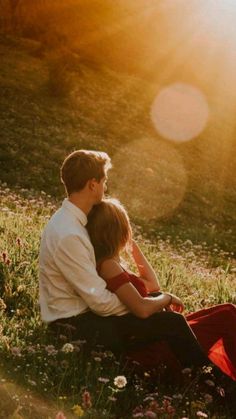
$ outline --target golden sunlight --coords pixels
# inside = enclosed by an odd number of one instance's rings
[[[121,148],[113,158],[113,169],[109,176],[109,182],[111,186],[111,192],[113,196],[117,196],[127,208],[132,216],[145,220],[165,218],[169,216],[179,205],[182,201],[186,190],[187,176],[185,168],[181,156],[172,144],[149,137],[132,142]]]
[[[160,135],[167,139],[176,141],[177,142],[182,142],[190,140],[194,138],[202,132],[206,125],[209,113],[207,101],[202,93],[196,87],[182,83],[176,83],[161,90],[154,101],[151,110],[151,118],[155,127]]]
[[[209,31],[214,30],[215,34],[220,36],[222,41],[224,42],[226,37],[229,42],[236,42],[236,27],[235,23],[236,19],[236,0],[206,0],[198,3],[197,6],[203,18],[203,22],[208,26]],[[229,39],[232,37],[233,39]]]

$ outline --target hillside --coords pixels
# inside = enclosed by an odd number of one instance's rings
[[[113,169],[109,186],[109,192],[120,197],[129,208],[134,219],[147,227],[150,223],[157,221],[171,231],[171,227],[189,235],[187,228],[195,228],[196,235],[204,239],[204,227],[213,238],[222,235],[226,247],[230,247],[236,236],[236,179],[234,175],[236,168],[236,141],[232,135],[233,127],[228,107],[223,113],[217,98],[211,98],[211,118],[207,127],[198,137],[188,143],[177,144],[163,139],[154,129],[150,116],[150,109],[159,87],[157,82],[150,82],[145,78],[115,71],[66,49],[62,49],[41,54],[41,43],[27,39],[2,35],[0,39],[0,49],[1,63],[0,71],[1,151],[0,179],[8,184],[41,190],[60,198],[63,192],[59,184],[59,168],[65,154],[77,148],[88,148],[106,150],[113,159]]]

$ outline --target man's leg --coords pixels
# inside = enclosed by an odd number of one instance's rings
[[[101,345],[117,354],[124,353],[125,347],[123,339],[117,331],[113,320],[115,316],[102,317],[90,312],[88,312],[80,315],[68,318],[59,319],[49,325],[49,329],[58,337],[62,335],[66,336],[69,342],[77,339],[86,340],[88,349],[94,349],[97,344]]]
[[[131,314],[113,317],[113,321],[120,338],[124,340],[128,344],[130,342],[137,343],[142,342],[143,344],[158,341],[167,341],[171,349],[183,366],[189,366],[193,365],[198,366],[209,364],[209,361],[199,344],[195,336],[184,317],[180,314],[175,312],[168,312],[164,311],[155,314],[146,319],[141,319]]]

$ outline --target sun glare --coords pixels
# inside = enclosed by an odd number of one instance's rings
[[[236,43],[236,0],[204,0],[197,3],[196,7],[200,11],[203,24],[205,24],[209,32],[214,32],[215,36],[221,37],[221,40],[225,42],[226,38],[229,43],[232,41]]]

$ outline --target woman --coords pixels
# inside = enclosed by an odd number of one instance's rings
[[[160,285],[153,269],[132,237],[132,232],[128,215],[124,208],[116,199],[106,199],[99,204],[95,206],[89,215],[87,227],[95,252],[98,272],[107,283],[107,288],[118,296],[136,316],[142,317],[142,309],[144,318],[150,316],[155,312],[159,311],[164,321],[170,311],[182,311],[183,307],[182,303],[175,295],[167,293],[159,293]],[[222,304],[211,308],[201,310],[185,316],[194,334],[189,334],[186,349],[181,341],[179,346],[184,353],[185,348],[192,358],[192,363],[196,365],[206,362],[206,357],[200,355],[195,342],[195,334],[205,354],[216,365],[225,373],[236,381],[236,335],[235,331],[236,321],[236,307],[231,304]],[[178,335],[170,337],[168,330],[160,332],[160,340],[168,342],[175,355],[169,350],[165,343],[151,344],[144,349],[138,350],[138,340],[135,332],[134,341],[137,350],[132,352],[133,358],[140,360],[147,366],[154,367],[159,363],[176,364],[176,357],[183,367],[181,356],[188,356],[175,349],[178,344]],[[127,270],[120,257],[120,252],[125,249],[129,249],[139,272],[139,276]],[[153,312],[151,303],[147,308],[144,303],[159,300],[160,304]]]

